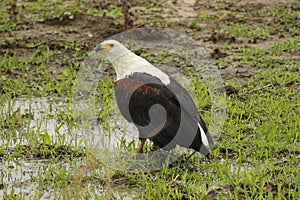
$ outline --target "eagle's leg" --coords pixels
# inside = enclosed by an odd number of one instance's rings
[[[140,143],[137,149],[136,148],[136,153],[142,153],[143,151],[143,147],[146,141],[146,138],[139,138],[140,142]]]
[[[158,149],[158,146],[153,143],[150,149],[151,153],[152,152]]]

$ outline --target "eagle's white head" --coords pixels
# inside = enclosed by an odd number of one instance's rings
[[[105,54],[110,62],[111,62],[116,72],[117,76],[117,80],[121,79],[135,72],[146,73],[150,74],[159,78],[165,83],[169,83],[170,82],[169,77],[160,70],[155,67],[142,57],[138,56],[129,50],[123,45],[119,42],[115,40],[106,40],[97,46],[95,50],[98,52],[101,52]]]
[[[98,52],[99,51],[103,52],[108,58],[111,63],[112,63],[117,59],[127,53],[130,52],[128,49],[119,42],[115,40],[106,40],[96,47],[96,51]]]
[[[150,64],[144,59],[138,56],[129,50],[123,45],[119,42],[115,40],[106,40],[101,43],[101,44],[97,46],[95,50],[98,52],[104,53],[112,64],[116,72],[117,76],[117,80],[121,79],[122,78],[127,74],[128,74],[133,70],[137,68],[142,65],[146,65]]]

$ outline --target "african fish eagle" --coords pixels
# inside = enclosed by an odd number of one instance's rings
[[[209,152],[208,148],[213,148],[213,141],[205,123],[199,114],[197,109],[191,97],[185,89],[173,78],[151,64],[143,58],[135,54],[129,50],[119,42],[115,40],[106,40],[96,47],[97,52],[102,51],[106,56],[115,69],[117,77],[114,87],[116,99],[119,109],[124,118],[128,121],[135,124],[139,132],[139,136],[140,144],[135,152],[142,153],[144,144],[147,138],[151,140],[153,144],[165,150],[170,150],[174,148],[178,145],[182,147],[190,148],[207,156]]]

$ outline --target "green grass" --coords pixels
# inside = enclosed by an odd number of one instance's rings
[[[199,12],[197,15],[197,19],[201,21],[205,21],[209,19],[211,19],[217,17],[213,14],[207,13],[209,12]]]
[[[224,23],[224,24],[221,28],[222,31],[226,32],[235,37],[253,38],[264,39],[268,38],[270,35],[274,34],[275,31],[274,30],[271,26],[259,27],[254,27],[250,25],[247,25],[239,23]]]
[[[300,46],[299,33],[299,4],[271,5],[257,9],[257,14],[264,22],[255,24],[251,23],[251,9],[235,6],[236,1],[217,1],[203,7],[208,10],[199,12],[186,27],[185,31],[195,33],[203,30],[202,23],[215,23],[220,20],[219,29],[229,35],[246,40],[255,38],[259,41],[272,41],[266,45],[243,43],[225,44],[217,47],[231,55],[215,61],[217,66],[222,70],[227,68],[240,69],[247,67],[258,70],[246,79],[241,80],[237,77],[225,81],[224,85],[230,85],[238,89],[238,93],[227,97],[227,120],[215,150],[209,158],[203,158],[197,153],[187,160],[188,154],[171,165],[152,173],[128,172],[108,168],[103,161],[95,159],[96,149],[84,147],[85,137],[74,130],[79,119],[73,112],[72,103],[75,81],[82,68],[82,62],[98,41],[91,41],[85,38],[80,41],[82,31],[77,26],[59,27],[69,34],[78,34],[76,40],[67,36],[50,34],[51,40],[47,40],[48,34],[39,37],[25,32],[33,30],[38,24],[49,28],[48,23],[76,20],[76,15],[88,16],[97,21],[107,16],[115,26],[122,25],[122,14],[120,6],[112,5],[105,8],[91,5],[92,1],[76,1],[72,3],[64,1],[30,1],[21,6],[17,3],[17,11],[9,9],[15,2],[6,0],[0,3],[0,50],[0,199],[63,199],[77,198],[88,199],[112,199],[130,197],[134,199],[299,199],[300,175],[299,166],[300,160],[299,82],[300,78],[299,55]],[[142,47],[131,46],[132,50],[157,65],[173,64],[191,79],[191,89],[200,113],[207,122],[212,118],[210,109],[211,101],[207,87],[188,63],[178,56],[166,51],[151,53]],[[96,108],[98,112],[94,113],[100,128],[109,135],[118,130],[122,133],[132,132],[113,120],[114,113],[113,86],[114,82],[110,77],[97,82]],[[137,7],[138,13],[154,13],[158,16],[163,10],[163,1],[151,1],[151,9]],[[137,142],[128,141],[122,136],[119,149],[132,152]],[[154,15],[148,19],[140,17],[134,24],[141,24],[158,20]],[[224,22],[232,16],[238,22]],[[84,114],[89,115],[88,109]],[[40,105],[38,110],[35,105]]]
[[[300,25],[299,21],[300,17],[299,7],[299,3],[296,3],[294,7],[292,5],[279,5],[267,7],[262,9],[259,14],[262,16],[265,16],[272,17],[275,23],[279,23],[282,24],[280,31],[289,33],[290,34],[295,36],[299,36],[299,29]]]

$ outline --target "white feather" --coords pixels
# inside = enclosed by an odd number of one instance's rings
[[[198,126],[200,130],[202,142],[205,146],[209,146],[208,140],[206,135],[203,129],[200,124],[199,122],[198,125]]]

